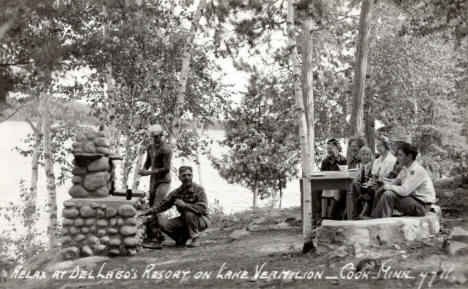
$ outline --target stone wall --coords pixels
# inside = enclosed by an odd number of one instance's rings
[[[89,199],[72,199],[64,202],[62,236],[62,253],[66,259],[71,259],[95,255],[109,255],[113,256],[122,255],[128,255],[132,256],[137,254],[141,247],[144,231],[143,221],[137,217],[138,210],[144,207],[145,200],[143,198],[128,200],[121,197],[110,196],[105,198]]]

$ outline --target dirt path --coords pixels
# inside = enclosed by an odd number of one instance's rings
[[[177,248],[173,242],[168,242],[162,250],[145,250],[135,257],[120,257],[80,267],[80,273],[87,269],[86,279],[69,278],[76,267],[68,268],[67,278],[63,280],[13,280],[6,284],[3,288],[98,288],[102,289],[123,288],[325,288],[468,288],[468,253],[448,256],[444,245],[451,230],[455,227],[468,228],[468,189],[454,195],[456,206],[452,204],[447,207],[443,217],[441,234],[418,244],[411,245],[368,248],[368,256],[358,258],[337,252],[331,252],[320,256],[313,252],[302,254],[302,232],[300,227],[246,233],[246,235],[234,240],[229,237],[233,231],[245,228],[248,223],[260,218],[264,224],[274,224],[277,218],[283,219],[292,214],[298,214],[297,210],[288,212],[282,215],[276,212],[265,217],[262,212],[256,214],[248,213],[238,216],[229,224],[208,232],[204,237],[201,248]],[[355,268],[365,266],[369,275],[364,274]],[[123,278],[125,272],[131,276],[127,279]],[[111,273],[113,278],[105,279],[106,275]],[[441,202],[450,203],[444,198]]]

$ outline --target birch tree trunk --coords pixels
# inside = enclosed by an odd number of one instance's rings
[[[38,171],[38,162],[40,154],[40,148],[42,141],[43,136],[42,131],[42,118],[39,118],[39,122],[35,125],[30,121],[28,121],[34,132],[34,141],[31,165],[31,172],[30,195],[28,207],[30,219],[28,225],[28,233],[30,236],[34,236],[36,231],[37,207],[37,193]]]
[[[198,144],[196,147],[196,164],[198,175],[198,179],[199,185],[203,186],[202,185],[202,175],[201,170],[202,168],[201,163],[201,158],[200,147]],[[200,123],[197,119],[196,124],[194,130],[194,132],[197,138],[197,141],[200,142],[200,139],[199,128],[201,132],[201,128]]]
[[[53,158],[51,144],[50,120],[49,116],[49,112],[48,97],[47,93],[43,93],[41,98],[43,112],[42,119],[42,127],[44,151],[45,170],[47,183],[48,201],[49,218],[47,230],[48,238],[48,245],[49,249],[53,248],[57,246],[57,209],[56,190],[54,168]]]
[[[122,190],[126,189],[128,185],[128,180],[132,166],[132,154],[130,153],[131,141],[130,137],[127,137],[126,143],[125,146],[125,156],[123,161],[122,178],[121,186]]]
[[[279,191],[279,207],[281,210],[282,206],[282,199],[283,197],[282,184],[280,180]]]
[[[287,20],[289,47],[288,46],[290,60],[293,66],[293,71],[296,111],[300,133],[300,142],[302,158],[302,177],[308,177],[310,173],[311,158],[308,140],[307,123],[303,99],[301,84],[301,69],[299,65],[296,40],[295,36],[294,15],[294,1],[288,1],[288,9]],[[304,179],[303,192],[303,210],[302,214],[303,222],[303,235],[305,243],[309,243],[311,239],[312,223],[311,200],[311,188],[307,179]]]
[[[201,163],[201,156],[199,147],[197,145],[196,152],[196,165],[198,173],[198,182],[201,187],[202,185],[202,175],[201,168],[202,170]]]
[[[370,30],[369,20],[370,18],[370,12],[372,4],[372,0],[362,0],[359,27],[358,41],[356,55],[356,63],[354,69],[354,75],[352,93],[353,102],[352,100],[351,125],[350,136],[357,135],[362,135],[364,130],[363,121],[363,115],[365,95],[365,84],[367,69],[368,47],[368,41]]]
[[[256,180],[253,192],[253,207],[252,205],[253,210],[256,210],[257,206],[257,202],[258,188],[258,183]]]
[[[105,64],[106,70],[106,74],[105,78],[106,78],[105,84],[104,95],[105,95],[106,115],[108,125],[111,125],[112,121],[113,114],[113,103],[112,99],[113,93],[112,70],[112,65],[109,59]],[[109,42],[109,11],[108,4],[107,0],[102,0],[102,8],[104,20],[103,25],[103,36],[106,46]]]
[[[139,169],[141,169],[143,163],[143,159],[145,155],[145,152],[141,153],[138,153],[138,156],[135,163],[133,179],[132,188],[133,190],[137,190],[139,186],[140,179],[140,175],[138,173]],[[142,144],[140,144],[138,152],[139,151],[141,151]]]
[[[114,87],[111,57],[110,53],[106,56],[110,58],[106,62],[105,66],[106,70],[105,79],[106,79],[105,84],[104,93],[106,109],[106,118],[105,122],[107,123],[111,137],[113,147],[116,155],[121,156],[121,151],[120,142],[121,134],[116,121],[115,122],[116,109],[115,107],[116,103],[114,95]],[[106,46],[110,44],[110,28],[109,24],[110,20],[109,9],[109,0],[102,0],[102,10],[104,19],[103,26],[103,34],[104,42]],[[116,177],[120,176],[119,172],[123,174],[123,168],[121,162],[117,162],[115,165]],[[117,178],[116,181],[117,184]]]
[[[182,112],[184,101],[185,103],[185,94],[187,81],[189,73],[189,69],[191,57],[192,44],[194,40],[196,32],[198,28],[201,13],[205,6],[207,0],[199,0],[198,5],[194,14],[192,20],[191,26],[189,32],[188,39],[184,46],[183,51],[182,66],[180,74],[179,83],[173,117],[170,134],[170,142],[175,149],[175,143],[177,139],[177,135],[180,128],[180,123],[179,123]]]
[[[315,171],[315,165],[314,158],[315,154],[315,146],[314,115],[314,101],[313,88],[314,84],[313,71],[313,62],[314,58],[313,43],[313,37],[312,33],[313,27],[313,19],[309,9],[307,9],[304,18],[303,37],[302,41],[303,45],[302,54],[302,86],[307,124],[307,136],[310,158],[310,171]],[[312,2],[309,0],[309,7]]]

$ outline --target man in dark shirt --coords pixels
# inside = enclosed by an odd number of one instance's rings
[[[155,215],[170,209],[174,204],[181,215],[175,218],[159,222],[159,226],[160,230],[175,240],[177,245],[185,245],[188,240],[191,239],[190,247],[198,247],[200,244],[199,237],[199,233],[207,228],[210,224],[210,220],[208,216],[208,206],[206,194],[203,187],[193,182],[193,169],[189,166],[183,166],[179,168],[179,178],[182,183],[180,187],[170,193],[164,200],[157,202],[154,206],[139,215]],[[155,226],[149,229],[156,230]]]
[[[147,157],[143,167],[138,173],[142,176],[146,176],[150,175],[149,202],[149,207],[153,206],[157,202],[162,201],[166,196],[170,186],[171,178],[170,172],[171,164],[171,158],[172,154],[169,146],[165,144],[162,138],[163,131],[160,125],[156,124],[149,127],[148,130],[149,135],[153,138],[153,142],[147,149]],[[149,242],[158,237],[158,234],[154,235],[152,230],[148,230],[152,223],[158,222],[156,216],[152,221],[147,224],[147,238]]]

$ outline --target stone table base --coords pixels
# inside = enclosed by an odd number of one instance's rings
[[[144,203],[144,199],[138,198],[130,200],[121,197],[110,196],[103,198],[74,198],[64,202],[62,236],[62,253],[66,259],[71,259],[95,255],[109,255],[113,256],[122,255],[136,255],[141,247],[144,231],[144,227],[143,220],[137,217],[138,210],[142,208]]]
[[[363,247],[373,245],[382,245],[405,244],[420,241],[430,236],[438,233],[440,229],[439,218],[436,214],[430,213],[423,217],[397,217],[376,219],[362,220],[344,221],[324,220],[321,226],[317,231],[317,252],[325,252],[341,246],[354,247]]]

